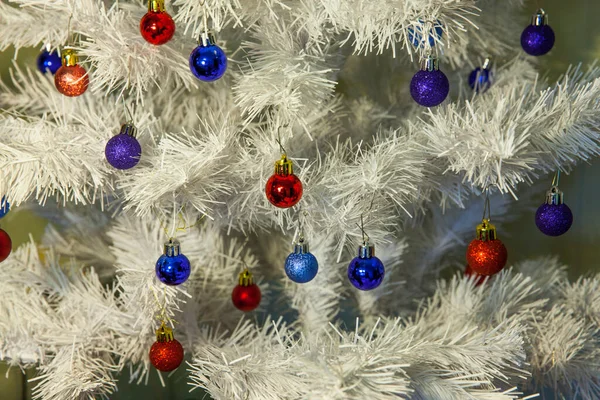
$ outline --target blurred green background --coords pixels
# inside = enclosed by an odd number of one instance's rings
[[[504,226],[503,231],[512,235],[502,237],[510,251],[512,261],[548,254],[557,254],[562,262],[569,266],[569,274],[571,279],[600,269],[597,260],[600,253],[597,247],[600,237],[597,228],[600,224],[600,215],[597,211],[597,201],[600,197],[600,160],[595,160],[591,165],[581,164],[570,174],[561,178],[561,188],[565,193],[565,199],[573,211],[575,220],[570,232],[560,239],[547,237],[538,233],[533,221],[533,215],[515,204],[515,211],[521,215],[520,219]],[[589,63],[600,56],[600,25],[596,20],[600,12],[600,2],[596,0],[572,0],[567,2],[560,0],[531,1],[525,12],[528,16],[541,4],[550,15],[550,21],[557,38],[554,50],[540,62],[541,73],[554,78],[563,73],[570,64]],[[185,369],[181,368],[174,375],[168,378],[166,387],[162,387],[155,373],[151,373],[149,385],[129,385],[127,373],[122,376],[118,392],[112,396],[112,400],[136,399],[153,400],[183,400],[207,398],[203,391],[188,392]],[[28,212],[11,212],[2,221],[3,228],[11,234],[15,248],[31,238],[39,240],[46,224],[45,220]],[[7,369],[6,365],[0,364],[0,400],[22,400],[31,398],[31,385],[27,384],[25,376],[18,368]],[[0,55],[0,74],[5,82],[10,79],[8,70],[15,52],[9,49]],[[19,50],[18,59],[20,64],[35,67],[35,59],[38,53],[37,49]],[[542,203],[546,189],[541,187],[535,195]],[[33,377],[33,371],[26,371],[27,376]],[[545,180],[550,184],[551,176]]]

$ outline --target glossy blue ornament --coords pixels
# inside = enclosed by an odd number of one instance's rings
[[[421,48],[425,47],[425,40],[423,37],[423,32],[429,28],[428,39],[429,47],[435,47],[436,39],[440,40],[443,34],[443,26],[438,19],[431,27],[431,23],[425,24],[423,20],[419,19],[419,23],[422,24],[414,27],[408,27],[408,39],[413,45],[413,46]]]
[[[288,256],[285,262],[285,271],[289,279],[297,283],[305,283],[310,281],[317,275],[318,269],[318,262],[315,256],[311,253],[309,251],[308,243],[301,238],[298,243],[294,247],[294,252]]]
[[[535,56],[540,56],[548,53],[553,48],[555,41],[555,35],[553,29],[548,24],[548,17],[542,8],[533,15],[531,25],[527,26],[522,33],[521,38],[521,44],[524,51],[530,55]]]
[[[433,107],[439,105],[445,100],[449,93],[449,81],[445,74],[439,70],[438,61],[435,57],[430,56],[423,60],[422,67],[413,77],[410,84],[410,93],[414,100],[420,105],[426,107]]]
[[[380,285],[383,280],[385,273],[384,265],[374,254],[374,246],[369,244],[370,243],[366,242],[358,248],[358,256],[351,261],[348,267],[348,278],[354,287],[365,291],[374,289]]]
[[[227,58],[223,50],[215,44],[215,39],[213,34],[210,33],[201,35],[201,44],[192,51],[189,60],[190,69],[196,78],[202,81],[209,82],[214,81],[222,77],[227,68]]]
[[[10,203],[7,201],[6,196],[3,196],[1,200],[0,201],[0,218],[2,218],[9,212],[10,208]]]
[[[61,58],[56,50],[50,52],[43,50],[39,55],[37,59],[37,66],[40,72],[45,73],[49,71],[54,75],[58,69],[62,66],[62,62]]]
[[[157,276],[162,283],[169,285],[178,285],[184,283],[189,277],[191,270],[190,262],[186,256],[180,253],[180,242],[172,238],[164,244],[164,253],[157,261],[155,271]]]
[[[559,236],[567,232],[570,228],[573,222],[573,216],[570,209],[563,201],[563,192],[559,190],[555,185],[546,194],[546,202],[540,206],[536,212],[535,219],[536,225],[541,232],[549,236]]]
[[[469,76],[469,84],[471,88],[477,92],[484,92],[491,86],[492,82],[491,60],[487,57],[482,67],[478,67],[471,72]]]

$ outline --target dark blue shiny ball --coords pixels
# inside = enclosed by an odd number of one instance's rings
[[[54,75],[58,69],[62,66],[61,58],[56,50],[51,52],[43,50],[39,55],[37,59],[37,66],[39,70],[43,73],[49,71]]]
[[[227,68],[227,58],[223,50],[217,45],[212,44],[205,46],[201,45],[195,48],[192,52],[189,59],[189,64],[191,72],[200,80],[208,82],[217,80],[223,76]]]
[[[365,258],[355,257],[350,263],[348,267],[348,277],[351,283],[357,288],[361,290],[370,290],[379,286],[384,278],[385,272],[383,263],[377,257],[373,256],[369,258]]]
[[[162,283],[169,285],[178,285],[184,283],[189,277],[191,270],[190,263],[187,257],[182,254],[175,256],[168,256],[163,254],[157,261],[155,271],[157,276]]]
[[[10,209],[10,203],[7,201],[5,196],[4,195],[0,201],[0,218],[4,217],[9,211]]]
[[[418,21],[423,25],[408,28],[408,40],[414,45],[412,46],[423,48],[425,45],[425,40],[423,36],[423,31],[426,29],[423,20]],[[441,39],[443,32],[443,26],[439,20],[434,24],[433,29],[429,30],[428,38],[429,46],[434,47],[437,40]]]
[[[485,92],[491,85],[491,72],[489,69],[485,69],[478,67],[470,73],[469,78],[469,84],[471,88],[477,92]]]
[[[546,54],[553,48],[555,41],[555,35],[552,29],[549,25],[529,25],[523,30],[521,37],[521,45],[525,52],[533,56],[540,56]]]
[[[141,145],[135,137],[127,134],[122,133],[114,136],[108,141],[105,147],[105,156],[108,162],[115,168],[123,170],[131,168],[138,164],[141,156]]]
[[[305,283],[310,281],[317,275],[318,269],[318,263],[316,258],[312,253],[308,252],[309,253],[291,253],[287,258],[285,262],[285,271],[289,279],[297,283]]]
[[[549,236],[559,236],[567,232],[570,228],[573,222],[573,216],[569,207],[565,204],[549,204],[543,203],[538,209],[535,216],[535,221],[536,225],[541,232]]]
[[[445,100],[449,93],[449,81],[445,74],[441,70],[427,71],[421,70],[416,73],[411,80],[410,89],[411,96],[419,105],[427,107],[433,107],[439,105]]]

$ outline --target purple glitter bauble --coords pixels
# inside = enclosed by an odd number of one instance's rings
[[[410,89],[411,96],[419,105],[427,107],[433,107],[443,103],[449,92],[449,81],[445,74],[439,70],[427,71],[421,70],[416,73],[411,80]]]
[[[539,230],[543,233],[550,236],[559,236],[567,232],[573,223],[573,216],[569,207],[565,204],[549,204],[543,203],[538,209],[535,216],[535,222]]]
[[[136,138],[127,134],[117,134],[108,141],[105,148],[105,155],[108,162],[115,168],[123,170],[131,168],[138,164],[141,154],[141,146]]]
[[[521,45],[525,52],[533,56],[540,56],[546,54],[553,48],[555,40],[555,35],[552,29],[549,25],[529,25],[524,30],[521,36]]]

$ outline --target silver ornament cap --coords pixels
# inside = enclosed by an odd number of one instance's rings
[[[364,241],[358,248],[358,257],[362,259],[367,259],[373,257],[375,254],[375,247],[367,241]]]
[[[201,33],[199,40],[199,43],[204,47],[217,44],[216,43],[216,39],[214,31],[210,30],[209,31],[205,31]]]
[[[427,57],[421,60],[421,70],[424,71],[430,71],[428,72],[440,70],[439,69],[439,61],[437,57],[430,55],[427,56]]]
[[[120,133],[121,134],[125,134],[131,136],[135,138],[136,136],[137,130],[135,126],[131,122],[127,122],[121,126]]]
[[[532,20],[531,25],[537,26],[541,26],[549,24],[548,23],[548,16],[543,9],[540,8],[532,17]]]
[[[551,189],[546,192],[546,204],[553,205],[560,205],[564,203],[563,193],[557,186],[553,186]]]
[[[296,244],[294,246],[294,253],[297,254],[305,254],[309,252],[309,246],[308,242],[303,239],[305,238],[300,238]]]
[[[164,252],[163,250],[164,255],[171,257],[177,256],[181,253],[180,248],[180,243],[177,239],[171,238],[170,238],[168,242],[165,242],[164,247]]]

